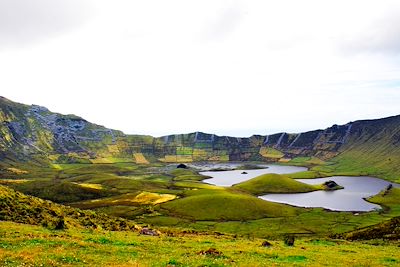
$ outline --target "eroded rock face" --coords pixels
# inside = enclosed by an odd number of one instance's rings
[[[106,150],[108,144],[115,144],[119,136],[125,136],[120,132],[108,129],[104,127],[93,124],[79,117],[72,115],[63,115],[50,112],[47,108],[35,105],[30,106],[16,103],[1,97],[0,102],[0,134],[0,149],[5,153],[9,153],[22,160],[24,156],[29,157],[37,155],[45,157],[50,154],[80,154],[84,157],[92,157],[97,155],[99,151]]]
[[[144,156],[149,155],[151,159],[170,163],[198,161],[278,161],[287,162],[296,157],[313,157],[319,160],[326,160],[348,151],[358,152],[361,145],[365,151],[373,153],[373,149],[385,148],[389,145],[395,148],[400,135],[400,116],[376,120],[351,122],[345,125],[335,125],[324,130],[318,130],[295,134],[279,133],[265,136],[256,135],[246,138],[239,138],[198,132],[187,134],[170,135],[158,138],[140,135],[126,135],[121,132],[91,123],[79,117],[72,115],[63,115],[50,112],[47,108],[34,105],[30,106],[16,103],[4,98],[0,97],[0,158],[8,157],[13,159],[29,161],[34,157],[39,156],[46,160],[49,155],[86,159],[115,157],[116,158],[133,158],[134,154],[142,153]],[[388,160],[392,166],[397,166],[400,161],[400,149],[393,150],[388,153]],[[386,151],[380,151],[379,156],[385,155]],[[357,153],[349,153],[350,157]]]

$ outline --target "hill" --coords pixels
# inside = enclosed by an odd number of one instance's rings
[[[369,226],[339,235],[339,237],[349,240],[369,240],[373,239],[396,240],[400,240],[400,217],[395,217],[380,223],[370,226]]]
[[[201,221],[242,221],[270,217],[295,216],[297,210],[296,208],[281,204],[264,201],[256,197],[244,194],[233,193],[223,189],[218,190],[200,189],[201,190],[189,191],[189,195],[181,199],[165,203],[160,206],[161,211],[165,214],[176,217]]]
[[[309,192],[322,189],[322,186],[318,186],[305,184],[297,181],[284,175],[274,174],[266,174],[259,176],[241,183],[234,185],[233,187],[250,193],[256,195],[261,195],[269,193],[298,193]]]
[[[166,136],[158,138],[141,135],[127,135],[121,132],[91,123],[75,115],[63,115],[51,112],[44,107],[34,105],[30,106],[13,102],[0,96],[0,157],[3,174],[7,168],[20,167],[26,165],[50,166],[55,163],[104,163],[127,162],[142,164],[161,162],[221,161],[253,160],[306,165],[325,173],[342,173],[375,175],[393,181],[400,179],[400,115],[383,119],[354,121],[344,125],[335,125],[326,129],[294,134],[286,133],[279,133],[265,136],[255,135],[248,138],[240,138],[210,134],[199,132]]]

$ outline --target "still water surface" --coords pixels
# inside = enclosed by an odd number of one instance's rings
[[[363,199],[375,195],[387,187],[390,183],[382,179],[371,177],[366,177],[334,176],[334,177],[311,179],[297,179],[298,181],[309,184],[321,184],[327,181],[332,180],[344,187],[344,189],[332,191],[316,191],[307,193],[285,194],[270,194],[259,197],[262,199],[275,202],[284,203],[296,206],[307,207],[321,207],[332,210],[341,211],[370,211],[381,208],[380,206],[366,201]]]
[[[391,183],[378,178],[361,176],[357,177],[347,176],[335,176],[333,177],[310,179],[297,179],[298,181],[309,184],[321,184],[329,180],[333,180],[338,184],[344,187],[344,189],[332,191],[317,191],[306,193],[278,194],[269,194],[259,197],[265,200],[303,207],[320,207],[337,211],[370,211],[381,208],[380,206],[366,201],[364,199],[377,194]],[[306,168],[294,166],[262,165],[269,168],[264,169],[252,170],[216,171],[209,171],[201,172],[201,174],[213,177],[203,181],[207,183],[220,186],[228,186],[248,180],[263,174],[270,173],[284,174],[298,172],[307,170]],[[400,187],[400,185],[392,183],[394,187]],[[247,174],[242,174],[242,172],[247,172]]]
[[[222,186],[231,186],[238,183],[251,179],[260,175],[270,173],[285,174],[299,172],[308,170],[304,167],[291,166],[269,165],[260,165],[267,168],[263,169],[249,170],[242,170],[220,171],[210,171],[200,172],[200,174],[212,177],[212,178],[204,180],[204,182],[215,185]],[[248,174],[241,174],[245,172]]]

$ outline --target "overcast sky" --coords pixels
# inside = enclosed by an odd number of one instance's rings
[[[336,0],[332,1],[308,0],[253,1],[205,0],[198,1],[152,0],[141,1],[125,0],[0,0],[0,95],[19,102],[47,106],[51,111],[78,115],[92,122],[129,133],[160,135],[198,131],[237,136],[247,136],[285,131],[296,132],[327,127],[335,123],[343,124],[356,119],[377,118],[400,114],[400,1]]]

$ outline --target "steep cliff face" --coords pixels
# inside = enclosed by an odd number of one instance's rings
[[[4,98],[0,98],[0,150],[3,157],[14,158],[22,161],[34,158],[42,158],[55,159],[62,155],[65,160],[70,157],[86,159],[92,158],[109,153],[108,145],[112,146],[117,143],[117,139],[125,136],[122,132],[108,129],[104,127],[90,123],[79,117],[72,115],[63,115],[50,112],[47,108],[34,105],[30,106],[16,103]]]
[[[154,161],[169,162],[214,161],[229,161],[258,160],[287,162],[294,158],[303,157],[313,157],[318,160],[328,160],[332,159],[343,166],[364,168],[368,167],[388,169],[400,173],[400,116],[391,117],[382,119],[351,122],[345,125],[335,125],[324,130],[318,130],[295,134],[285,133],[279,133],[265,136],[255,135],[248,138],[240,138],[225,136],[220,136],[198,132],[187,134],[172,135],[156,138],[151,136],[135,135],[126,135],[121,132],[91,123],[77,116],[56,114],[43,107],[33,105],[29,106],[13,102],[4,98],[0,98],[0,156],[3,161],[27,161],[40,164],[54,162],[80,162],[109,163],[119,161],[146,163]]]

